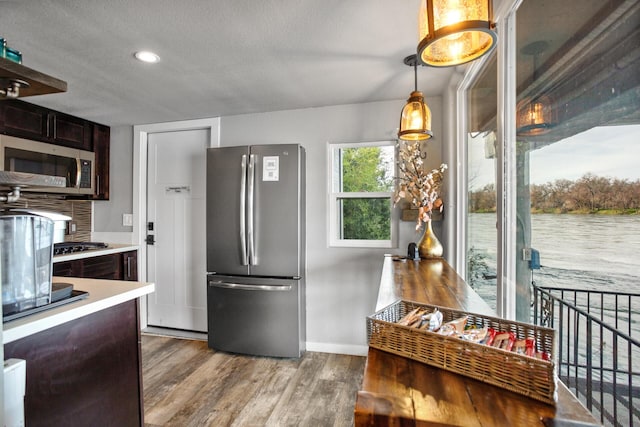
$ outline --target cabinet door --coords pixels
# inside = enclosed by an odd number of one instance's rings
[[[51,127],[50,134],[54,143],[87,151],[92,151],[92,139],[91,126],[88,121],[72,116],[56,112],[50,112],[51,117],[49,121]]]
[[[53,276],[73,277],[77,277],[80,272],[80,266],[78,261],[65,261],[63,262],[58,262],[53,264]]]
[[[15,100],[5,100],[0,103],[0,132],[13,136],[32,139],[39,141],[47,141],[49,136],[48,134],[49,122],[49,110],[39,106]]]
[[[94,167],[95,179],[95,193],[93,198],[99,200],[109,200],[109,167],[110,145],[110,128],[99,124],[93,124],[93,148],[95,155],[95,163]]]
[[[108,255],[105,255],[82,259],[82,268],[81,277],[88,278],[118,280],[122,280],[122,271],[120,254],[112,254]]]
[[[139,322],[139,311],[137,301],[131,300],[6,344],[4,350],[5,358],[18,358],[27,360],[27,372],[24,405],[25,424],[30,427],[49,426],[94,426],[99,425],[122,426],[143,426],[143,398]]]
[[[137,268],[137,251],[130,251],[128,252],[122,253],[123,277],[124,280],[129,281],[138,281]]]

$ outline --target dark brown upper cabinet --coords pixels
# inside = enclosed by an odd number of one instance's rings
[[[94,152],[95,156],[94,172],[95,176],[95,192],[90,198],[96,200],[109,200],[109,165],[110,143],[110,127],[19,100],[0,100],[0,133],[22,138],[28,139]]]
[[[60,113],[52,113],[49,113],[49,136],[52,142],[57,144],[88,151],[92,151],[92,124],[86,120]]]
[[[92,137],[93,145],[93,150],[95,154],[95,184],[94,199],[101,200],[109,200],[109,188],[110,176],[109,172],[110,144],[110,128],[104,125],[94,124]]]

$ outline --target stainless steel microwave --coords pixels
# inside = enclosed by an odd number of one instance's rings
[[[51,193],[82,194],[94,194],[95,182],[94,168],[95,164],[95,154],[91,152],[40,142],[4,135],[0,135],[0,170],[33,174],[63,177],[66,179],[66,188],[50,188],[31,191],[45,191]]]

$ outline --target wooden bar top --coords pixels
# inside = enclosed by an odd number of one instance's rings
[[[558,399],[555,407],[501,388],[383,351],[369,348],[362,387],[358,393],[355,409],[355,426],[488,426],[590,426],[599,424],[591,414],[569,391],[562,383],[558,382]],[[377,311],[400,299],[408,300],[493,316],[495,312],[458,275],[444,260],[430,260],[412,261],[385,256],[376,310]]]

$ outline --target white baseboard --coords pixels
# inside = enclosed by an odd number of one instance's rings
[[[91,232],[91,241],[97,241],[116,244],[133,244],[133,232]]]
[[[340,354],[360,356],[367,356],[368,352],[368,346],[360,345],[352,345],[342,344],[326,343],[306,342],[306,351]]]

